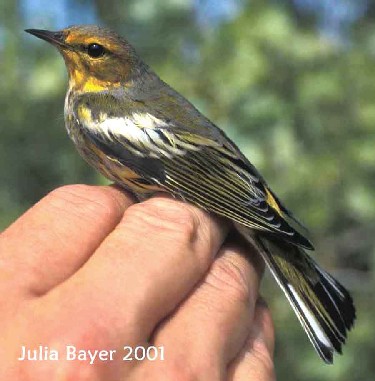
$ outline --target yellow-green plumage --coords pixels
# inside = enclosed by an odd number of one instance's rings
[[[163,191],[231,220],[236,228],[261,254],[290,302],[309,338],[322,359],[328,363],[332,362],[334,351],[339,352],[355,319],[355,310],[349,293],[307,255],[304,249],[313,250],[312,244],[294,228],[292,215],[280,202],[259,173],[229,138],[190,103],[161,80],[137,55],[128,42],[109,30],[93,26],[76,26],[57,32],[33,30],[29,32],[54,44],[63,55],[68,68],[70,83],[65,106],[65,119],[68,132],[83,157],[104,175],[135,194],[141,200],[157,191]]]

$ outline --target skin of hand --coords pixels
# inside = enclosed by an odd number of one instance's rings
[[[191,380],[266,381],[275,379],[273,368],[274,335],[272,320],[268,309],[259,295],[259,283],[264,267],[254,252],[250,260],[244,257],[252,250],[237,237],[228,237],[230,226],[225,222],[191,205],[163,196],[156,196],[142,203],[135,203],[131,196],[112,186],[71,185],[54,190],[24,214],[0,235],[0,305],[2,320],[0,327],[0,379],[18,380],[73,380],[77,381],[146,380]],[[117,350],[112,360],[69,361],[64,357],[66,345],[73,345],[79,350]],[[151,346],[164,347],[164,359],[123,361],[125,346]],[[32,350],[42,346],[59,352],[59,360],[19,361],[22,345]]]

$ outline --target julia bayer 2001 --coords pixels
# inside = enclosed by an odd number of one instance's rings
[[[80,349],[73,345],[66,345],[62,350],[41,345],[35,348],[28,348],[25,346],[21,346],[20,352],[19,361],[56,361],[60,360],[73,361],[80,361],[89,362],[90,365],[100,361],[112,361],[116,359],[117,353],[117,349]],[[134,347],[128,346],[124,346],[122,350],[121,357],[122,361],[138,361],[147,360],[152,361],[159,360],[164,361],[164,346],[147,346],[149,347],[139,346]]]

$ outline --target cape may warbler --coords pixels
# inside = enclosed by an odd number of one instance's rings
[[[315,349],[325,362],[332,363],[334,351],[341,353],[348,331],[352,327],[355,317],[355,309],[349,293],[334,278],[321,268],[306,254],[305,249],[313,251],[313,246],[292,224],[293,217],[270,188],[257,170],[226,135],[182,96],[166,84],[145,64],[126,40],[109,30],[95,26],[73,26],[57,32],[31,29],[26,31],[47,41],[56,47],[64,58],[69,76],[69,85],[65,105],[65,123],[70,137],[85,160],[105,176],[133,193],[140,199],[162,191],[231,220],[238,231],[253,245],[258,249],[292,306]]]

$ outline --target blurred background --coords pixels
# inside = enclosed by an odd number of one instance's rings
[[[274,190],[309,228],[317,249],[316,258],[352,291],[358,310],[358,320],[342,356],[337,356],[334,366],[326,366],[318,358],[284,297],[269,276],[265,279],[263,292],[272,309],[277,331],[276,368],[279,380],[373,380],[375,376],[375,314],[375,191],[375,2],[367,0],[126,0],[54,0],[0,0],[0,229],[4,228],[49,191],[63,184],[78,183],[106,183],[77,154],[64,129],[63,104],[67,81],[63,60],[51,46],[24,33],[25,28],[59,29],[76,23],[92,23],[109,26],[126,37],[161,77],[190,99],[199,109],[225,130],[264,175]]]

